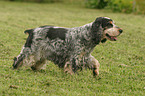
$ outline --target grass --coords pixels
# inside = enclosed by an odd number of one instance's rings
[[[67,96],[144,96],[145,92],[145,56],[145,31],[144,33],[145,27],[145,17],[142,15],[135,15],[129,14],[113,13],[102,10],[87,9],[79,6],[62,4],[44,4],[28,3],[24,3],[4,2],[0,1],[0,94],[3,96],[23,96],[21,95],[30,96]],[[34,72],[28,67],[23,67],[19,70],[12,70],[13,57],[18,55],[24,43],[27,36],[22,32],[26,29],[33,28],[43,25],[53,25],[65,27],[75,27],[83,25],[91,22],[95,20],[95,17],[103,16],[112,18],[116,23],[116,24],[124,29],[123,33],[116,42],[107,41],[107,43],[96,46],[96,47],[92,54],[101,63],[100,70],[100,74],[98,78],[93,78],[91,70],[84,70],[78,74],[72,76],[68,74],[63,73],[63,70],[60,69],[51,62],[47,65],[45,70]]]

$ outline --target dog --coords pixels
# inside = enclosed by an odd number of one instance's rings
[[[43,26],[33,29],[25,30],[24,33],[28,33],[28,37],[20,53],[17,57],[14,57],[14,61],[13,66],[14,69],[17,69],[23,65],[30,63],[32,70],[39,70],[44,66],[46,62],[44,61],[49,60],[53,62],[61,68],[64,68],[64,72],[72,74],[76,73],[76,71],[80,69],[81,70],[86,67],[93,70],[93,76],[98,76],[99,74],[99,68],[100,64],[99,63],[91,54],[91,53],[97,44],[106,42],[107,40],[116,41],[118,36],[123,32],[123,30],[114,24],[113,20],[109,18],[105,17],[97,17],[95,21],[80,27],[68,28],[59,27],[53,26]]]

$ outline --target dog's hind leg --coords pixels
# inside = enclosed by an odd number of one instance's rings
[[[46,60],[41,58],[40,60],[36,60],[35,64],[31,66],[31,69],[34,70],[40,70],[43,66],[44,64],[45,66]]]
[[[25,59],[28,58],[31,53],[32,53],[30,48],[28,47],[23,47],[23,49],[22,49],[20,54],[16,57],[14,57],[14,61],[13,66],[14,69],[17,69],[23,65]]]
[[[69,60],[67,63],[66,61],[64,68],[64,72],[69,74],[73,75],[74,73],[71,66]]]
[[[13,68],[16,69],[17,69],[22,66],[25,60],[23,60],[29,58],[29,57],[32,53],[31,47],[33,36],[33,29],[29,29],[31,30],[27,30],[23,33],[28,33],[29,35],[27,39],[25,44],[22,49],[20,55],[18,55],[18,56],[14,58]]]

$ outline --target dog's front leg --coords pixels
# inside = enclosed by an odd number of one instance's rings
[[[79,68],[79,61],[77,56],[72,58],[71,57],[70,61],[67,61],[64,66],[64,72],[68,73],[72,75],[72,74],[76,73],[76,72]]]
[[[99,64],[98,60],[96,60],[91,54],[90,57],[89,63],[92,65],[93,75],[95,77],[99,75],[99,70],[100,62]]]

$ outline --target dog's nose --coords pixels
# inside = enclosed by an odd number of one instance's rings
[[[121,29],[119,29],[119,32],[122,33],[124,31]]]

